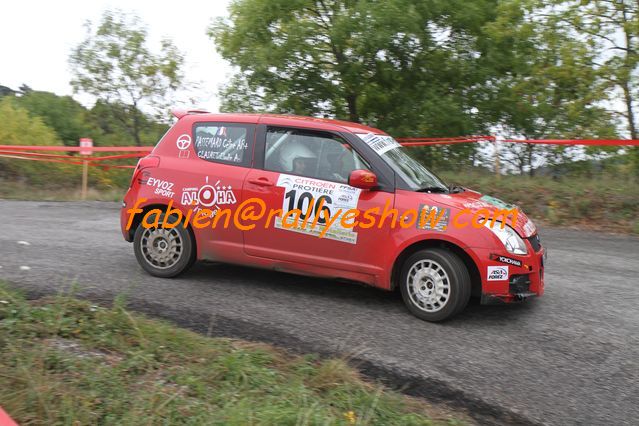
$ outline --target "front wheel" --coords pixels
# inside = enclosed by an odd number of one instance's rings
[[[469,273],[465,265],[457,255],[448,250],[436,248],[421,250],[413,254],[404,262],[400,279],[400,287],[403,300],[410,311],[416,316],[424,320],[433,322],[442,321],[453,316],[465,308],[471,295],[471,283]]]
[[[143,269],[153,276],[168,278],[177,276],[189,268],[195,260],[195,247],[193,235],[179,223],[172,228],[166,228],[162,226],[166,220],[163,213],[158,221],[159,227],[144,228],[141,223],[136,230],[134,237],[134,251],[138,262]],[[170,216],[169,223],[173,224],[178,219],[174,216]]]

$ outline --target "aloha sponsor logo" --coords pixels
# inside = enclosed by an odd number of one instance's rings
[[[182,189],[181,200],[181,204],[187,206],[196,205],[199,207],[211,208],[214,210],[220,210],[219,206],[235,204],[237,200],[231,185],[222,185],[220,180],[211,185],[209,182],[209,178],[208,175],[205,179],[205,184],[199,187],[190,187]]]

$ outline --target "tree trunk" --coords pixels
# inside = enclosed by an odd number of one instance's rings
[[[142,144],[140,136],[140,125],[139,114],[136,103],[134,101],[133,110],[133,135],[135,142],[138,147],[142,146]]]
[[[525,174],[525,153],[521,152],[518,152],[517,154],[518,166],[520,174],[520,176],[524,176]]]
[[[631,139],[637,139],[637,132],[634,114],[633,102],[632,95],[630,91],[629,83],[630,82],[626,81],[622,84],[622,88],[624,93],[624,97],[627,114],[628,124],[628,128],[630,133]]]
[[[633,99],[630,84],[633,68],[629,55],[634,53],[632,43],[632,35],[627,27],[628,20],[625,7],[622,8],[622,17],[623,23],[622,28],[624,32],[626,49],[625,51],[624,64],[626,71],[621,85],[623,90],[626,107],[628,123],[628,128],[632,139],[637,139],[637,132],[634,114]]]
[[[631,53],[636,54],[633,49],[632,43],[632,35],[627,27],[628,18],[627,17],[625,7],[622,12],[623,24],[626,46],[625,61],[625,65],[627,69],[627,75],[622,84],[627,115],[628,124],[628,128],[632,140],[637,140],[637,130],[634,113],[633,99],[630,82],[632,71],[632,65],[629,56]],[[631,157],[634,163],[635,175],[639,177],[639,147],[631,147]]]
[[[357,102],[357,95],[355,94],[349,94],[346,98],[348,107],[349,115],[349,121],[358,123],[360,122],[360,118],[358,114],[356,102]]]
[[[529,144],[527,144],[527,161],[529,168],[529,176],[533,178],[535,174],[533,166],[533,149],[534,151],[533,145]]]

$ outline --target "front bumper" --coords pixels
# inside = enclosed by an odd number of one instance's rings
[[[528,255],[520,256],[502,252],[496,253],[490,250],[480,250],[480,257],[485,260],[486,267],[480,272],[482,279],[482,288],[481,303],[485,304],[521,302],[531,297],[537,297],[544,294],[545,262],[547,255],[547,251],[541,244],[537,234],[527,239]],[[508,267],[507,278],[499,281],[490,280],[487,271],[492,267]],[[506,257],[516,262],[507,264],[497,260],[501,257]]]

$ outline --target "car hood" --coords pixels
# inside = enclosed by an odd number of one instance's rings
[[[535,234],[537,231],[535,224],[529,219],[522,209],[515,205],[506,203],[494,197],[470,190],[466,189],[461,193],[439,194],[429,194],[432,200],[443,206],[461,210],[467,209],[471,212],[469,216],[482,209],[489,210],[492,216],[495,212],[506,210],[517,209],[517,220],[513,227],[510,215],[507,223],[511,225],[520,236],[527,238]],[[470,216],[467,220],[469,222]]]

